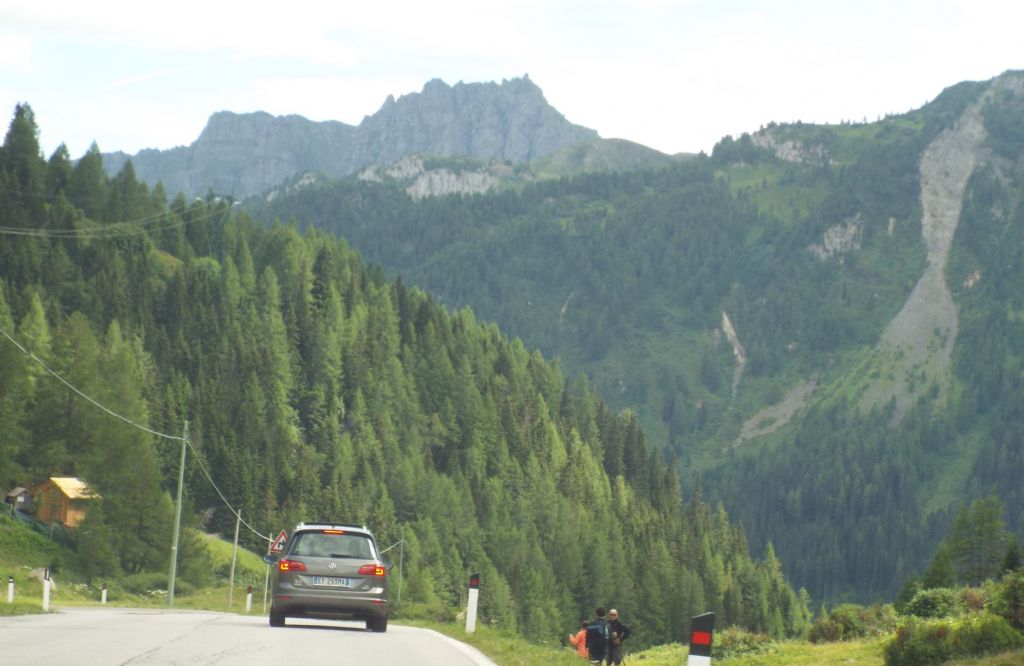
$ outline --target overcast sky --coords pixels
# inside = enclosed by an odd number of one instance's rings
[[[494,81],[529,75],[552,105],[572,122],[595,129],[604,138],[626,138],[669,153],[708,151],[725,134],[739,135],[773,121],[833,122],[869,119],[917,108],[960,80],[987,80],[1009,69],[1024,69],[1024,2],[981,0],[807,0],[500,0],[270,2],[95,0],[0,0],[0,111],[5,132],[17,102],[29,102],[35,112],[46,157],[63,141],[76,159],[95,141],[103,152],[188,145],[196,139],[212,113],[220,110],[298,114],[315,121],[336,120],[356,125],[379,109],[386,97],[419,92],[428,80],[438,77],[449,84]]]

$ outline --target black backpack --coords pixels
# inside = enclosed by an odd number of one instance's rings
[[[587,645],[593,647],[606,647],[610,639],[610,630],[607,621],[602,618],[594,619],[588,626],[587,631]]]

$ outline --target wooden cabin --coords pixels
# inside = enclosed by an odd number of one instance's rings
[[[33,492],[37,519],[44,522],[58,522],[69,528],[76,528],[85,517],[89,501],[101,498],[83,480],[73,477],[51,477]]]
[[[5,495],[4,502],[25,513],[32,513],[33,509],[33,497],[30,491],[23,487],[16,487],[10,491]]]

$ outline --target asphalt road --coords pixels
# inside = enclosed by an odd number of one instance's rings
[[[277,666],[354,665],[494,666],[493,662],[471,647],[429,630],[390,624],[385,634],[366,632],[363,623],[288,619],[284,628],[270,628],[266,617],[195,611],[107,608],[101,609],[64,609],[51,614],[0,617],[0,661],[4,664],[30,664],[52,666],[163,665],[273,665]]]

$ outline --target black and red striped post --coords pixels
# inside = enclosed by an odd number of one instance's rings
[[[714,620],[714,613],[708,612],[692,618],[689,648],[689,655],[685,666],[707,666],[711,664],[711,655]]]

